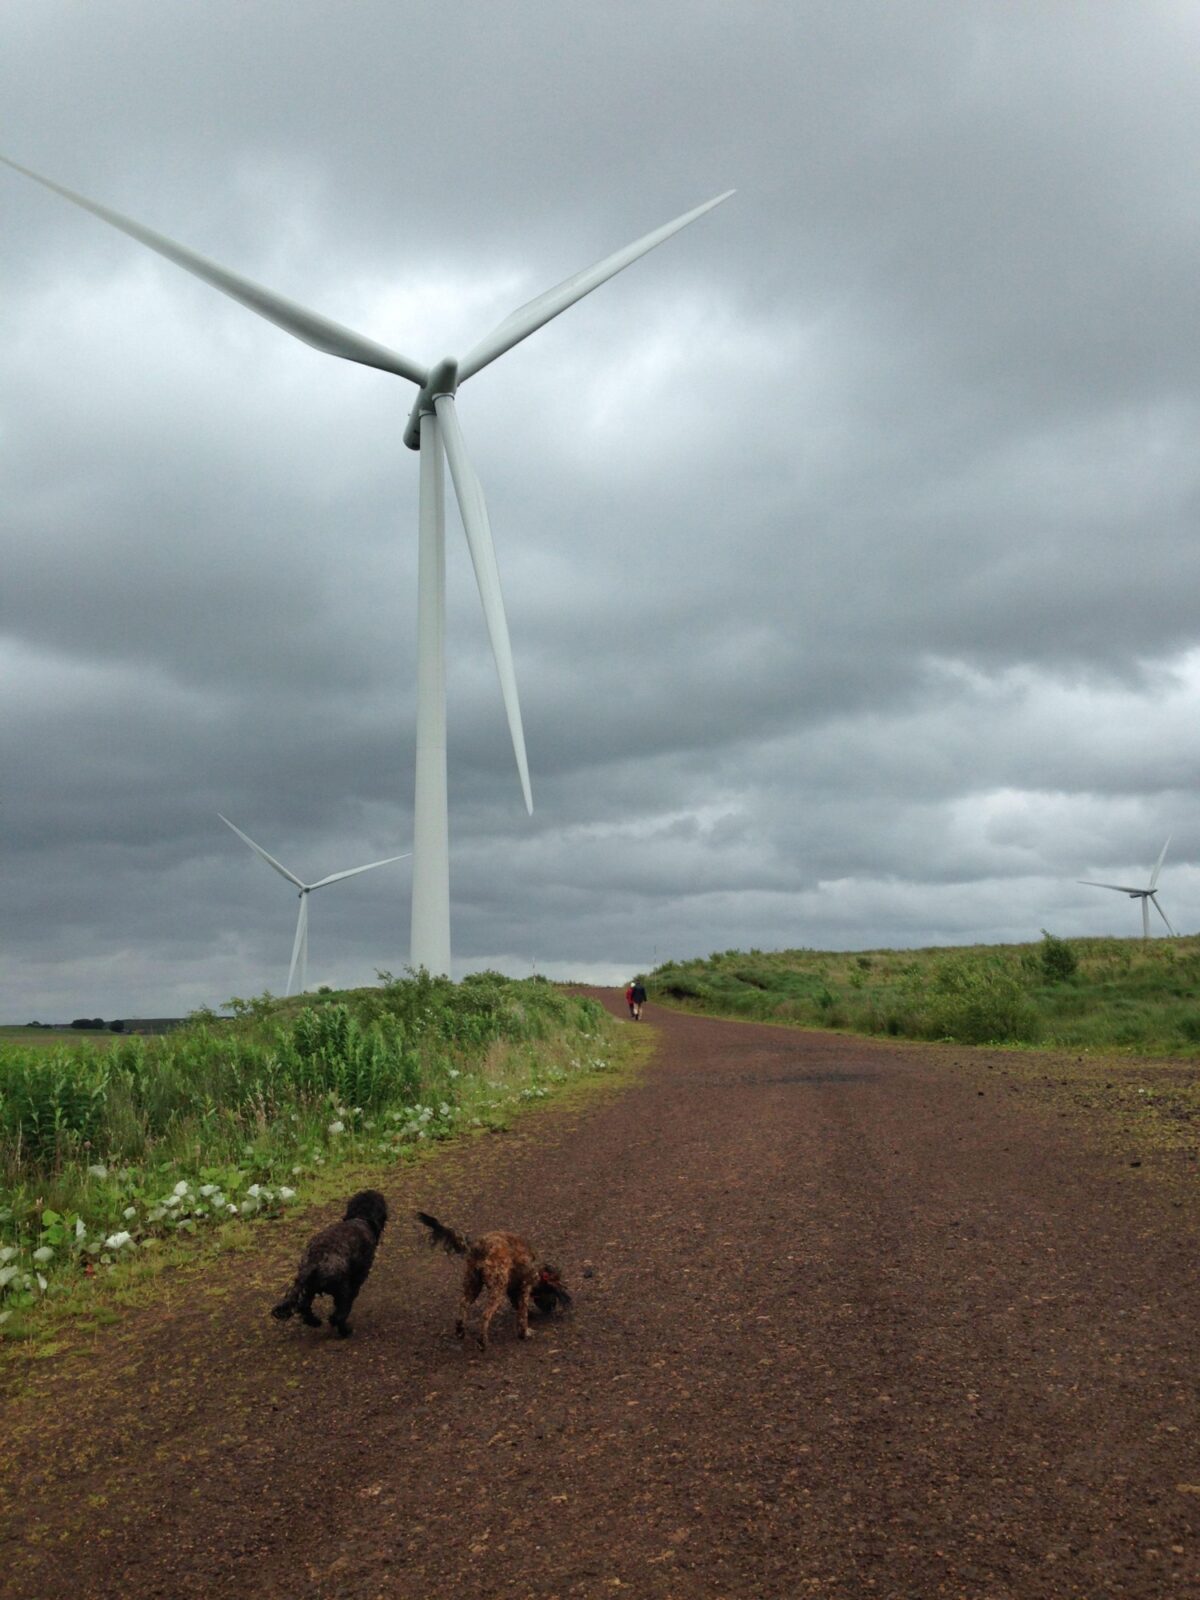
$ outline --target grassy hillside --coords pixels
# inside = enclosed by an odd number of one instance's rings
[[[949,1039],[964,1043],[1010,1043],[1195,1057],[1200,1054],[1200,938],[1059,940],[1047,934],[1039,944],[839,953],[811,950],[723,952],[699,960],[661,965],[646,980],[651,999],[719,1015],[919,1039]]]

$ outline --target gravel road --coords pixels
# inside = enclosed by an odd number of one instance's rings
[[[1132,1167],[1074,1117],[1053,1117],[970,1054],[672,1015],[649,1008],[657,1053],[637,1084],[578,1106],[542,1108],[513,1132],[481,1138],[385,1176],[393,1216],[345,1342],[266,1315],[291,1273],[302,1237],[332,1210],[262,1232],[262,1243],[126,1319],[81,1353],[38,1362],[26,1391],[2,1408],[0,1594],[30,1600],[207,1596],[207,1600],[481,1600],[628,1595],[634,1600],[865,1600],[1113,1600],[1200,1595],[1196,1192]],[[525,1233],[576,1291],[575,1310],[518,1344],[506,1312],[484,1357],[452,1338],[459,1265],[423,1247],[416,1206],[473,1233],[499,1225]]]

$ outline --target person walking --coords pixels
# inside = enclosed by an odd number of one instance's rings
[[[631,1013],[634,1020],[640,1020],[643,1008],[647,997],[645,988],[640,981],[635,981],[631,987]]]
[[[626,988],[624,997],[629,1011],[630,1018],[635,1020],[634,1002],[633,997],[634,991],[634,987],[631,981]]]

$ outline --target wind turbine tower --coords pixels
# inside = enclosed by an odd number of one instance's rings
[[[418,675],[410,963],[434,974],[450,974],[449,861],[446,763],[444,482],[443,460],[447,461],[469,548],[497,670],[525,806],[532,814],[532,797],[513,660],[492,535],[481,486],[469,460],[457,416],[456,394],[464,382],[600,285],[730,196],[734,190],[718,195],[550,289],[514,311],[461,358],[447,357],[427,367],[283,297],[149,228],[1,155],[0,162],[103,220],[317,350],[406,378],[418,388],[404,436],[406,445],[420,453],[418,577]]]

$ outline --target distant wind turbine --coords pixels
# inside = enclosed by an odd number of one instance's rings
[[[435,974],[450,973],[449,868],[444,651],[445,581],[443,451],[448,462],[471,556],[498,675],[526,809],[532,814],[532,798],[512,654],[493,540],[481,486],[467,455],[456,413],[455,396],[462,383],[627,266],[729,197],[731,189],[673,220],[518,308],[459,360],[448,357],[427,368],[224,267],[182,245],[1,155],[1,162],[100,218],[319,351],[404,377],[419,388],[403,438],[420,456],[418,576],[418,677],[410,962]]]
[[[1150,935],[1149,914],[1149,906],[1151,901],[1171,934],[1176,934],[1162,909],[1157,897],[1157,885],[1159,876],[1170,840],[1169,836],[1152,871],[1149,886],[1142,888],[1083,880],[1078,880],[1081,884],[1106,888],[1127,894],[1130,898],[1142,900],[1143,937],[1148,939]]]
[[[300,905],[286,992],[289,997],[292,993],[298,967],[300,976],[299,993],[305,992],[307,977],[308,923],[308,897],[314,890],[407,857],[407,853],[336,873],[310,884],[306,884],[270,855],[219,812],[218,817],[270,866],[299,890]]]

